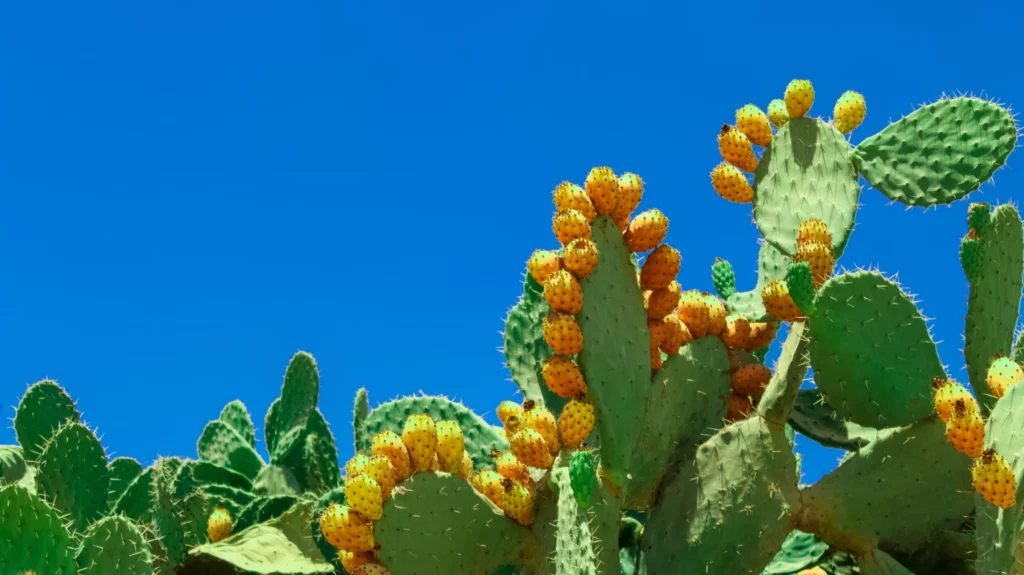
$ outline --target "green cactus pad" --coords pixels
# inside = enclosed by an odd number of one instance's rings
[[[876,189],[892,200],[913,206],[927,206],[950,203],[962,198],[988,180],[1005,161],[1016,145],[1017,133],[1013,118],[1008,111],[993,103],[969,96],[944,100],[922,107],[860,143],[852,153],[852,158],[860,173]]]
[[[0,445],[0,485],[17,483],[26,475],[27,467],[23,454],[22,447],[13,445]]]
[[[267,428],[274,427],[272,434],[273,443],[267,442],[273,464],[284,460],[293,448],[299,444],[310,416],[316,408],[319,394],[319,376],[316,363],[312,356],[305,352],[298,352],[292,358],[287,368],[277,412],[272,423],[268,415]]]
[[[473,460],[475,469],[493,469],[494,465],[489,453],[494,449],[505,451],[509,449],[508,442],[498,434],[498,428],[493,427],[463,405],[440,396],[419,396],[400,399],[382,404],[371,411],[364,424],[366,432],[370,438],[388,429],[401,436],[406,419],[412,414],[425,414],[436,420],[454,420],[458,422],[465,438],[465,448]]]
[[[985,233],[991,221],[991,208],[990,204],[983,202],[974,202],[969,205],[967,220],[969,229],[975,230],[976,234],[981,235]]]
[[[874,549],[859,559],[859,563],[861,575],[915,575],[889,555],[878,549]]]
[[[800,494],[804,505],[800,525],[803,530],[812,531],[822,540],[850,549],[871,549],[878,545],[894,551],[913,552],[928,540],[935,531],[955,528],[973,508],[970,459],[958,453],[946,440],[944,424],[936,418],[930,418],[906,427],[880,430],[877,439],[859,451],[850,452],[840,467]]]
[[[18,575],[24,571],[31,570],[40,575],[78,575],[72,551],[72,541],[64,526],[64,522],[57,512],[38,497],[19,485],[8,485],[0,488],[0,571],[5,575]]]
[[[785,255],[768,242],[762,242],[759,252],[758,263],[758,275],[757,282],[753,290],[746,292],[738,292],[728,298],[726,305],[731,312],[740,314],[751,321],[767,321],[772,319],[765,309],[762,300],[762,291],[765,285],[774,280],[784,278],[791,261],[790,257]]]
[[[239,532],[253,525],[266,522],[281,515],[297,503],[300,498],[290,495],[282,496],[260,497],[255,499],[238,513],[234,521],[233,529],[235,533]]]
[[[679,354],[668,359],[660,370],[653,374],[647,398],[647,410],[643,418],[643,428],[629,468],[631,479],[620,495],[624,507],[631,509],[645,509],[654,496],[655,489],[668,469],[667,463],[679,446],[700,443],[710,430],[720,427],[727,410],[727,403],[730,392],[729,361],[725,346],[718,338],[704,337],[693,341],[681,348]]]
[[[727,300],[736,293],[735,276],[732,266],[729,262],[720,258],[716,258],[716,260],[712,267],[712,281],[716,291],[720,298]]]
[[[336,569],[319,552],[309,532],[309,523],[314,502],[303,501],[278,517],[235,534],[219,542],[204,544],[190,551],[184,573],[223,572],[214,570],[232,568],[242,572],[264,575],[282,573],[295,574],[332,573]]]
[[[115,505],[134,480],[142,473],[143,469],[140,463],[132,457],[119,457],[110,461],[108,466],[109,476],[108,503],[111,508]]]
[[[372,439],[366,435],[364,428],[364,422],[369,413],[369,407],[368,392],[366,388],[360,388],[357,392],[353,409],[353,422],[355,453],[367,453],[371,450]]]
[[[213,504],[222,504],[235,516],[239,513],[254,500],[255,496],[251,493],[224,485],[212,484],[202,486],[201,490],[211,502]]]
[[[125,517],[111,516],[99,520],[88,529],[78,549],[77,562],[79,569],[79,575],[153,575],[153,558],[147,541],[139,527]]]
[[[647,316],[640,286],[621,232],[611,217],[601,216],[592,223],[592,238],[601,254],[597,269],[581,281],[584,296],[583,307],[576,317],[583,334],[583,349],[577,358],[589,388],[589,398],[596,408],[597,421],[596,426],[601,438],[601,461],[610,481],[619,488],[626,484],[631,460],[642,428],[647,392],[651,384],[650,339],[647,329]]]
[[[255,429],[251,418],[244,404],[239,400],[234,400],[225,405],[220,414],[219,419],[227,424],[239,434],[251,447],[255,448]]]
[[[218,484],[234,488],[245,491],[251,491],[253,488],[253,482],[247,477],[228,468],[205,461],[199,461],[195,462],[190,462],[193,476],[197,484],[202,485]]]
[[[297,495],[302,491],[302,487],[291,471],[286,468],[275,465],[267,465],[261,471],[254,484],[254,493],[261,496],[288,495]]]
[[[790,324],[789,332],[774,372],[757,408],[757,412],[769,422],[781,427],[785,426],[806,375],[809,358],[807,352],[806,323],[800,322]]]
[[[338,455],[333,434],[318,408],[309,419],[302,441],[302,448],[293,452],[285,462],[306,490],[317,494],[327,491],[338,485],[341,480]]]
[[[525,398],[547,407],[554,413],[559,413],[567,401],[549,390],[543,380],[541,373],[542,363],[554,353],[544,339],[542,328],[543,320],[551,311],[543,295],[543,287],[527,273],[522,296],[506,318],[504,332],[504,353],[507,366],[513,379]]]
[[[31,463],[40,455],[47,441],[59,427],[69,422],[75,423],[80,421],[80,416],[70,396],[53,380],[43,380],[31,386],[23,396],[16,410],[14,425],[18,442],[24,450],[24,458]]]
[[[754,176],[754,217],[765,239],[786,255],[793,256],[796,252],[796,233],[800,224],[809,219],[820,219],[826,224],[832,236],[833,253],[837,259],[842,254],[854,224],[860,190],[857,175],[850,160],[850,147],[843,135],[831,125],[820,120],[807,118],[794,118],[781,128],[765,151]]]
[[[114,513],[124,515],[131,519],[144,523],[148,523],[152,516],[152,510],[154,499],[154,485],[153,480],[155,471],[155,467],[150,467],[145,470],[129,484],[122,495],[113,507]]]
[[[175,495],[175,478],[181,462],[166,458],[160,458],[154,465],[155,469],[153,479],[153,527],[165,550],[168,564],[172,569],[178,567],[184,562],[187,551],[186,533],[183,518],[179,512]]]
[[[978,238],[965,237],[961,240],[960,251],[960,262],[966,278],[972,283],[977,282],[981,273],[984,260],[984,256],[982,250],[982,241]]]
[[[228,468],[243,475],[251,480],[255,479],[264,465],[262,460],[255,450],[229,425],[219,420],[213,420],[206,425],[197,445],[197,452],[201,460]]]
[[[992,408],[995,399],[985,382],[987,371],[996,354],[1011,355],[1021,296],[1024,271],[1024,228],[1017,210],[1011,205],[1001,205],[992,213],[991,222],[981,239],[981,262],[975,279],[971,281],[966,320],[964,350],[970,382],[985,412]]]
[[[340,560],[338,556],[338,550],[329,543],[320,530],[319,518],[328,507],[332,504],[346,505],[346,502],[343,484],[321,495],[318,499],[310,520],[309,531],[317,548],[327,561],[333,562],[340,567]]]
[[[569,467],[570,487],[578,506],[584,508],[589,508],[593,500],[593,495],[597,478],[593,454],[588,451],[577,451],[572,453]]]
[[[1024,435],[1021,431],[1024,411],[1024,384],[1011,387],[995,404],[988,418],[985,437],[985,447],[1002,455],[1013,468],[1017,483],[1016,504],[1010,509],[1002,510],[988,503],[979,495],[975,494],[977,559],[974,565],[978,575],[1000,575],[1019,572],[1024,555],[1024,468]]]
[[[477,492],[465,481],[449,474],[427,472],[416,474],[402,484],[405,490],[397,490],[385,504],[383,517],[375,524],[375,537],[380,546],[380,563],[395,574],[412,573],[419,575],[447,575],[451,573],[489,575],[497,568],[516,561],[536,543],[530,531],[507,517],[485,497]]]
[[[619,565],[621,575],[635,575],[638,573],[637,568],[637,564],[640,557],[640,540],[643,530],[643,525],[637,520],[628,516],[623,516],[618,539],[619,557]]]
[[[827,400],[843,418],[866,426],[880,428],[907,425],[933,414],[931,380],[946,375],[925,322],[914,304],[898,285],[873,272],[856,272],[833,277],[821,287],[816,302],[816,314],[810,321],[810,352],[815,381]]]
[[[760,575],[791,575],[799,571],[813,567],[825,554],[828,550],[829,546],[817,539],[814,535],[797,530],[793,530],[787,537],[780,550]]]
[[[796,465],[790,445],[781,426],[770,425],[760,418],[753,417],[726,427],[699,448],[694,459],[688,461],[665,489],[661,504],[652,511],[644,531],[643,548],[648,573],[670,574],[711,573],[733,573],[756,574],[766,567],[782,546],[791,530],[789,516],[798,505]]]
[[[109,476],[107,457],[100,442],[90,430],[80,423],[71,423],[63,426],[50,438],[36,462],[38,473],[36,479],[39,493],[61,513],[67,514],[76,530],[84,531],[88,525],[105,514],[108,508],[107,496],[109,487]]]
[[[808,317],[814,314],[814,303],[815,291],[812,272],[808,262],[791,263],[787,268],[786,277],[786,283],[791,297],[799,309]]]
[[[800,389],[788,421],[796,431],[826,447],[849,450],[857,450],[876,438],[878,431],[874,428],[866,427],[842,419],[835,410],[825,400],[817,388]]]

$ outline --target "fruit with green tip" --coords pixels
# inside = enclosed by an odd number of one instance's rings
[[[781,99],[772,99],[768,106],[768,116],[771,123],[775,126],[779,128],[783,127],[791,119],[785,102]]]
[[[207,534],[211,542],[218,542],[230,536],[232,532],[232,520],[230,512],[225,508],[223,504],[217,504],[208,519],[207,526]]]
[[[862,94],[851,90],[843,93],[837,101],[834,107],[833,115],[834,117],[833,124],[842,134],[848,134],[858,127],[863,121],[866,115],[866,102]]]
[[[1006,393],[1008,389],[1018,384],[1024,377],[1024,371],[1019,364],[1008,357],[998,354],[988,369],[986,376],[986,382],[991,392],[997,399],[1002,397]]]
[[[801,118],[810,110],[814,102],[815,94],[812,83],[808,80],[794,79],[787,85],[784,95],[784,99],[787,112],[790,118]]]
[[[496,411],[499,421],[504,425],[509,416],[514,415],[521,418],[523,414],[523,409],[521,405],[511,401],[505,400],[500,403]]]

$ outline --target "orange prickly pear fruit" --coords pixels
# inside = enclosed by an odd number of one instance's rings
[[[611,213],[612,216],[617,222],[624,219],[628,221],[629,216],[638,206],[642,198],[644,187],[644,182],[638,175],[628,172],[618,178],[619,184],[619,198],[614,209]]]
[[[677,281],[673,281],[666,287],[657,289],[645,293],[645,306],[647,313],[649,319],[661,319],[673,312],[678,305],[681,293],[681,288]]]
[[[558,437],[558,427],[554,415],[545,407],[537,404],[531,400],[527,400],[523,402],[524,415],[522,422],[525,426],[538,432],[544,439],[552,455],[556,455],[561,448]]]
[[[750,398],[736,393],[731,393],[729,397],[726,418],[727,422],[732,422],[745,419],[750,415],[753,405]]]
[[[1017,487],[1015,474],[1013,469],[1003,457],[992,449],[987,449],[975,460],[972,470],[973,485],[977,492],[989,503],[1003,509],[1008,509],[1014,506]]]
[[[352,573],[352,575],[390,575],[390,572],[386,568],[379,564],[373,563],[366,563],[356,568]]]
[[[727,347],[731,349],[745,349],[750,336],[751,329],[750,322],[744,317],[737,314],[730,314],[726,319],[726,328],[719,337]]]
[[[754,144],[760,146],[766,146],[770,144],[773,137],[771,125],[767,116],[760,108],[753,104],[748,104],[736,111],[736,127]]]
[[[376,435],[372,440],[372,444],[371,451],[372,455],[381,455],[387,458],[395,468],[395,477],[396,481],[400,481],[408,477],[412,471],[411,461],[409,453],[402,439],[397,434],[389,430],[387,430]]]
[[[641,268],[640,277],[640,282],[642,290],[654,290],[664,287],[668,287],[675,279],[681,268],[681,253],[667,244],[662,244],[647,256]]]
[[[595,167],[589,173],[585,182],[585,189],[599,215],[608,215],[613,213],[617,204],[620,194],[619,181],[610,167]]]
[[[338,549],[355,553],[373,551],[375,544],[372,523],[367,519],[352,511],[346,506],[333,503],[319,516],[319,527],[326,540],[333,546]]]
[[[430,416],[422,414],[409,415],[403,429],[402,439],[409,453],[412,464],[412,468],[414,472],[430,471],[433,466],[436,452],[437,442],[436,425]]]
[[[830,244],[826,244],[814,241],[810,241],[798,245],[796,254],[793,259],[794,262],[807,262],[810,264],[813,280],[814,287],[818,289],[831,275],[835,262]]]
[[[682,293],[677,307],[679,319],[686,325],[690,333],[695,339],[705,336],[708,332],[710,324],[710,310],[706,299],[700,291],[696,290],[690,290]]]
[[[685,324],[679,318],[677,314],[672,314],[665,317],[662,322],[663,326],[660,333],[660,349],[670,356],[678,354],[681,347],[689,342],[694,338]]]
[[[1021,366],[1011,359],[1000,354],[997,354],[996,358],[992,363],[987,371],[986,382],[992,393],[997,399],[1002,397],[1008,389],[1018,384],[1024,377],[1024,370]]]
[[[799,118],[805,116],[812,106],[814,101],[815,95],[812,83],[808,80],[794,79],[787,86],[784,95],[784,99],[787,111],[790,118]]]
[[[529,470],[526,464],[516,458],[512,452],[500,452],[495,450],[491,452],[491,456],[495,461],[495,466],[496,470],[502,477],[506,477],[520,482],[528,484],[532,482]]]
[[[718,139],[719,150],[723,158],[729,163],[746,172],[755,172],[758,162],[753,150],[751,142],[741,131],[734,127],[727,124],[722,126]]]
[[[567,403],[563,408],[559,418],[559,429],[563,444],[569,447],[577,447],[589,436],[593,429],[595,421],[595,407],[585,401],[585,396],[581,395]]]
[[[573,274],[565,270],[559,270],[550,274],[543,283],[545,301],[553,310],[572,315],[576,314],[582,309],[583,301],[583,293],[581,285]]]
[[[589,223],[584,215],[577,210],[571,209],[558,211],[552,219],[552,229],[557,239],[563,246],[578,238],[590,239],[592,235],[592,230]]]
[[[579,212],[587,219],[588,223],[592,223],[597,217],[597,212],[590,198],[581,186],[565,181],[556,186],[553,192],[553,202],[557,213],[564,210],[574,209]]]
[[[497,415],[502,424],[504,425],[508,416],[515,415],[521,418],[523,414],[523,407],[514,402],[506,400],[500,403],[497,409]]]
[[[356,454],[345,464],[346,476],[353,477],[361,473],[365,472],[367,465],[369,464],[370,458],[362,454]]]
[[[804,318],[804,315],[795,302],[790,294],[788,286],[785,280],[781,279],[776,279],[767,283],[762,290],[762,302],[767,312],[773,317],[781,321],[792,322],[799,321]]]
[[[597,246],[592,240],[583,238],[578,238],[573,240],[567,245],[564,253],[563,264],[566,270],[570,272],[577,278],[581,279],[587,277],[596,269],[599,259],[599,254]]]
[[[339,550],[338,554],[343,567],[347,573],[352,573],[358,568],[363,565],[375,562],[376,560],[374,554],[369,551],[355,553]]]
[[[508,419],[505,426],[512,452],[518,460],[529,466],[542,469],[550,468],[553,462],[553,457],[543,436],[535,430],[524,425],[518,418],[513,416]]]
[[[798,246],[812,242],[817,242],[828,246],[832,246],[832,236],[825,222],[817,218],[813,218],[802,221],[798,228],[796,241]]]
[[[479,492],[483,494],[497,506],[501,507],[504,490],[502,483],[504,478],[498,473],[492,470],[482,470],[473,475],[470,481],[471,485]]]
[[[775,338],[777,330],[777,324],[770,322],[749,322],[750,330],[747,343],[744,349],[751,351],[770,345]]]
[[[969,410],[978,410],[978,406],[976,401],[969,391],[956,381],[937,376],[932,379],[932,385],[934,393],[933,401],[936,412],[942,422],[947,423],[952,415],[954,410],[956,401],[961,400]]]
[[[383,495],[380,485],[366,474],[362,473],[356,476],[346,479],[344,483],[345,498],[351,510],[366,518],[374,521],[381,518],[383,511]]]
[[[535,281],[542,284],[547,277],[561,268],[562,262],[557,253],[547,250],[535,250],[531,256],[527,263],[527,271]]]
[[[749,364],[739,368],[737,371],[732,374],[732,389],[734,393],[745,396],[760,397],[767,385],[772,375],[770,368],[761,364]]]
[[[396,471],[394,466],[387,457],[380,455],[375,455],[369,459],[362,472],[374,480],[380,487],[383,499],[386,501],[389,497],[396,483]]]
[[[669,223],[668,219],[659,209],[650,209],[639,214],[630,222],[624,233],[624,240],[627,247],[630,251],[639,253],[653,249],[662,242],[667,234]]]
[[[709,318],[707,335],[718,336],[725,330],[728,312],[723,302],[717,297],[708,293],[702,293],[708,308],[708,314]]]
[[[946,425],[946,436],[955,449],[970,457],[978,457],[983,453],[985,425],[980,414],[975,410],[969,408],[963,400],[956,400],[954,404],[954,410]]]
[[[753,201],[754,191],[745,174],[738,168],[727,162],[721,162],[711,171],[710,175],[713,188],[718,195],[724,199],[736,203],[749,203]]]
[[[545,340],[555,353],[569,356],[578,354],[583,348],[583,336],[581,328],[574,318],[570,315],[555,311],[547,316],[543,322],[543,329]]]
[[[556,354],[551,356],[542,363],[542,377],[546,385],[552,392],[561,397],[570,398],[581,392],[586,392],[587,388],[582,373],[574,362],[568,357]]]
[[[436,423],[437,446],[436,451],[441,471],[456,474],[461,471],[465,449],[465,439],[462,431],[457,421],[453,420],[443,420]]]

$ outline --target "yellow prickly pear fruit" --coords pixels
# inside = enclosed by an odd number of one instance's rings
[[[787,86],[784,95],[785,105],[790,118],[799,118],[804,116],[811,108],[814,101],[815,93],[812,84],[809,80],[805,80],[793,79]]]
[[[495,450],[490,453],[495,462],[495,469],[502,477],[506,477],[520,482],[529,483],[532,481],[529,470],[525,463],[516,458],[514,454],[508,451],[502,452]]]
[[[655,208],[640,213],[630,222],[624,234],[624,240],[628,249],[633,252],[644,252],[655,248],[665,237],[668,230],[669,220],[661,211]]]
[[[555,311],[549,314],[543,321],[543,329],[545,340],[555,353],[566,355],[577,355],[583,348],[583,335],[580,327],[574,318],[570,315]]]
[[[534,516],[533,499],[529,491],[519,483],[506,478],[502,484],[504,490],[501,507],[510,518],[523,525],[530,525],[534,520]]]
[[[1012,387],[1018,384],[1024,377],[1024,370],[1021,366],[1011,359],[999,353],[988,369],[986,377],[986,382],[994,397],[1000,398]]]
[[[583,304],[583,293],[581,285],[574,275],[565,270],[558,270],[547,277],[543,284],[545,299],[550,307],[557,311],[573,315],[579,312]]]
[[[775,318],[781,321],[795,322],[804,318],[804,315],[791,297],[787,283],[782,279],[777,279],[771,281],[762,288],[762,301],[765,308],[768,313]]]
[[[345,463],[345,468],[347,476],[352,477],[364,472],[370,460],[370,458],[362,454],[357,454]]]
[[[456,474],[461,470],[462,458],[465,448],[465,439],[462,431],[457,421],[453,420],[443,420],[436,423],[437,445],[437,455],[441,471]]]
[[[828,246],[832,246],[832,236],[825,222],[817,218],[812,218],[803,221],[798,227],[796,241],[798,246],[812,242],[817,242]]]
[[[377,434],[372,440],[371,453],[375,456],[380,455],[386,457],[395,468],[395,476],[396,482],[401,481],[408,477],[412,471],[410,456],[408,450],[403,441],[397,434],[389,430]]]
[[[725,329],[728,312],[723,302],[717,297],[708,293],[702,293],[708,308],[708,326],[707,335],[719,336]]]
[[[617,221],[628,219],[629,215],[637,208],[642,198],[644,187],[644,182],[638,175],[628,172],[618,178],[619,184],[619,197],[615,207],[611,214],[613,218]]]
[[[976,400],[967,389],[955,381],[936,376],[932,380],[934,408],[941,421],[945,423],[948,422],[953,413],[957,400],[963,401],[967,409],[977,411],[978,407]]]
[[[211,542],[217,542],[223,540],[231,535],[233,522],[229,511],[221,504],[217,504],[208,519],[207,526],[207,533]]]
[[[591,223],[597,218],[597,212],[588,194],[579,185],[565,181],[556,186],[553,192],[553,202],[557,212],[573,209],[578,211]]]
[[[737,369],[732,375],[731,379],[733,392],[742,396],[760,397],[767,385],[771,377],[771,371],[768,367],[761,364],[748,364]]]
[[[556,354],[549,357],[542,364],[542,377],[546,385],[552,392],[561,397],[570,398],[579,393],[587,391],[587,387],[582,373],[574,362],[568,357]]]
[[[950,443],[960,452],[970,457],[977,457],[982,454],[984,443],[984,421],[977,411],[969,408],[967,403],[962,400],[957,400],[954,404],[954,410],[946,425],[946,436]]]
[[[665,317],[662,321],[663,324],[660,335],[660,349],[670,356],[678,354],[681,347],[694,339],[687,326],[679,318],[677,314],[672,314]]]
[[[729,314],[726,319],[726,329],[721,333],[720,338],[727,347],[731,349],[745,349],[750,337],[750,322],[744,317],[737,314]]]
[[[503,426],[510,415],[514,415],[521,419],[523,415],[523,411],[522,406],[514,402],[506,400],[500,403],[497,409],[497,415]]]
[[[987,449],[975,461],[972,467],[972,476],[974,489],[989,503],[1003,509],[1008,509],[1014,506],[1017,486],[1014,470],[1006,460],[992,449]]]
[[[463,479],[468,479],[472,476],[474,469],[474,463],[471,456],[469,454],[465,449],[463,452],[461,464],[456,474],[458,476]]]
[[[562,443],[568,447],[577,447],[589,436],[593,429],[595,421],[595,407],[585,401],[585,397],[581,394],[564,406],[559,417],[558,425]]]
[[[715,191],[722,198],[735,203],[751,203],[754,196],[754,191],[745,174],[738,168],[726,162],[722,162],[713,169],[710,175],[712,184]]]
[[[362,471],[379,485],[382,495],[383,501],[388,499],[396,483],[396,470],[394,466],[387,457],[381,455],[377,455],[370,458]]]
[[[866,116],[866,102],[862,94],[854,91],[846,91],[840,96],[835,105],[833,113],[834,118],[833,123],[837,130],[844,134],[848,134],[859,126],[863,121]]]
[[[547,250],[535,250],[531,256],[527,263],[527,272],[539,283],[543,283],[546,278],[553,273],[561,269],[562,262],[557,253]]]
[[[585,189],[599,215],[609,215],[614,211],[620,194],[619,187],[619,181],[610,167],[595,167],[589,173],[585,182]]]
[[[630,221],[629,215],[627,215],[622,217],[614,219],[616,225],[620,231],[624,233],[626,230]]]
[[[768,118],[762,110],[753,104],[747,104],[736,111],[736,127],[754,144],[760,146],[766,146],[771,143],[773,135],[770,123]]]
[[[597,267],[599,255],[598,249],[596,245],[592,240],[583,238],[577,238],[568,244],[565,249],[563,261],[566,270],[581,279],[590,275]]]
[[[726,422],[733,422],[745,419],[749,416],[753,408],[753,404],[750,398],[736,393],[731,393],[729,397],[726,418]]]
[[[552,219],[552,229],[558,240],[563,246],[569,244],[572,240],[580,238],[590,239],[592,234],[590,224],[582,213],[577,210],[569,209],[557,212]]]
[[[649,254],[642,265],[640,275],[640,283],[643,290],[654,290],[669,286],[675,279],[681,268],[681,253],[667,244],[662,244]]]
[[[333,503],[320,515],[319,524],[322,533],[327,541],[335,548],[353,553],[373,551],[375,545],[372,525],[369,520],[352,511],[346,506]]]
[[[505,424],[512,453],[520,461],[529,466],[542,469],[550,468],[553,462],[553,458],[549,448],[542,435],[534,429],[525,426],[517,418],[513,417]]]
[[[523,402],[524,414],[522,421],[525,426],[538,432],[544,439],[552,455],[556,455],[561,448],[558,437],[558,428],[554,415],[545,407],[537,404],[531,400],[527,400]]]
[[[402,439],[409,453],[413,472],[431,471],[436,452],[437,442],[436,427],[434,422],[430,416],[422,414],[409,415],[403,428]]]
[[[810,241],[798,245],[796,253],[793,259],[794,262],[807,262],[810,264],[813,280],[814,287],[818,288],[830,277],[834,267],[834,260],[831,245],[815,241]]]
[[[774,99],[769,103],[768,110],[768,116],[771,123],[777,127],[781,128],[789,121],[790,117],[785,102],[781,99]]]
[[[345,498],[351,510],[370,520],[378,520],[383,514],[383,494],[380,485],[367,474],[363,473],[356,476],[347,478],[344,483]]]
[[[342,550],[338,552],[339,557],[343,567],[347,573],[352,573],[361,566],[367,564],[374,563],[376,560],[373,553],[368,551],[354,553]]]
[[[690,290],[681,294],[677,309],[679,318],[687,327],[694,339],[704,337],[708,333],[710,325],[710,312],[707,301],[701,292],[697,290]]]
[[[673,281],[666,287],[657,289],[645,293],[645,306],[647,313],[648,319],[661,319],[673,312],[678,305],[681,293],[681,287],[677,281]]]
[[[479,492],[485,496],[497,506],[501,507],[504,490],[502,483],[504,478],[498,473],[492,470],[483,470],[473,475],[470,481],[471,485]]]
[[[770,345],[775,338],[777,330],[777,324],[768,322],[749,322],[749,335],[744,349],[751,351]]]
[[[753,150],[751,142],[742,132],[732,126],[724,124],[718,137],[719,151],[725,161],[746,172],[755,172],[758,162]]]
[[[379,564],[373,563],[366,563],[356,568],[352,573],[352,575],[390,575],[390,572],[386,568]]]

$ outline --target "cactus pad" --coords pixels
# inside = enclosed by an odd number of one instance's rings
[[[148,543],[137,525],[125,518],[118,516],[110,516],[95,522],[86,532],[78,551],[77,561],[79,568],[79,575],[153,575],[153,559]]]
[[[758,261],[758,276],[756,284],[753,290],[746,292],[736,292],[725,301],[730,311],[742,315],[751,321],[766,321],[772,319],[765,309],[762,300],[762,289],[772,280],[784,278],[792,259],[781,252],[768,242],[762,242],[759,252]]]
[[[806,323],[799,322],[791,325],[774,373],[758,405],[757,412],[769,422],[779,426],[785,425],[793,408],[798,393],[806,375],[809,358],[807,352]]]
[[[790,416],[789,422],[795,430],[824,446],[838,449],[855,450],[865,445],[877,436],[877,430],[844,420],[838,414],[825,400],[817,388],[801,389]]]
[[[136,460],[130,457],[119,457],[110,461],[108,466],[109,476],[108,502],[112,508],[135,479],[142,473],[143,469],[140,463]]]
[[[229,425],[220,420],[213,420],[206,425],[197,445],[197,451],[201,460],[225,467],[237,472],[252,480],[256,478],[263,466],[263,461],[253,448]]]
[[[107,466],[107,457],[100,442],[88,428],[78,423],[71,423],[63,426],[50,438],[35,464],[38,470],[36,480],[39,493],[60,512],[69,515],[75,529],[84,531],[88,525],[105,514],[108,508],[109,472]]]
[[[786,255],[793,256],[796,252],[796,232],[801,222],[814,218],[824,221],[832,235],[832,246],[836,259],[842,253],[853,227],[860,191],[857,175],[850,161],[850,147],[843,135],[831,125],[817,119],[793,118],[778,133],[766,149],[755,173],[754,217],[765,239]]]
[[[258,495],[264,496],[285,495],[297,495],[302,491],[302,487],[291,471],[287,468],[276,465],[267,465],[261,471],[254,483],[254,492]]]
[[[935,531],[955,528],[974,507],[969,460],[956,452],[945,438],[945,425],[935,417],[905,427],[880,430],[877,439],[857,452],[850,452],[840,467],[801,493],[804,504],[802,528],[815,527],[814,532],[825,542],[842,542],[853,549],[870,549],[879,544],[890,550],[913,552],[928,540]]]
[[[155,471],[155,467],[150,467],[145,470],[129,484],[122,495],[113,507],[114,513],[124,515],[136,521],[148,523],[151,518],[154,494],[154,485],[153,480]]]
[[[1021,297],[1024,268],[1024,229],[1019,215],[1013,205],[1001,205],[993,211],[990,224],[979,238],[981,256],[975,279],[971,280],[966,320],[964,353],[970,381],[983,408],[987,412],[996,400],[985,382],[988,369],[997,352],[1007,356],[1011,353]]]
[[[64,526],[63,521],[55,510],[23,487],[16,485],[0,486],[0,568],[4,575],[17,575],[26,571],[33,571],[40,575],[77,575],[76,563],[71,553],[72,541]]]
[[[1000,575],[1008,573],[1018,573],[1024,558],[1024,471],[1024,414],[1024,385],[1015,385],[996,402],[989,416],[986,428],[985,447],[994,449],[1008,461],[1013,468],[1017,483],[1016,505],[1009,509],[1002,510],[988,503],[979,495],[975,494],[977,559],[975,566],[978,575]]]
[[[602,488],[598,493],[592,508],[580,509],[575,501],[576,493],[572,488],[571,471],[562,465],[557,465],[551,472],[550,483],[553,493],[547,494],[538,503],[539,510],[535,533],[550,546],[549,524],[554,523],[553,537],[554,541],[553,551],[556,574],[603,575],[619,575],[617,545],[604,545],[601,541],[617,539],[619,512],[613,501]],[[556,509],[556,517],[548,519],[545,507]]]
[[[933,377],[946,375],[924,320],[914,304],[898,286],[874,272],[855,272],[834,277],[823,285],[816,300],[816,314],[810,321],[810,352],[815,381],[827,400],[843,418],[867,426],[880,428],[906,425],[933,414],[931,382]]]
[[[251,491],[253,488],[253,483],[249,478],[228,468],[205,461],[199,461],[195,462],[189,462],[194,479],[197,484],[202,485],[217,484],[231,487],[245,491]]]
[[[239,400],[234,400],[225,405],[220,414],[219,419],[234,429],[251,447],[255,448],[255,429],[251,418],[244,404]]]
[[[860,143],[852,153],[852,158],[860,172],[871,185],[892,200],[913,206],[927,206],[950,203],[964,197],[990,178],[1005,161],[1016,145],[1017,131],[1013,118],[1008,111],[993,103],[975,98],[960,97],[944,100],[922,107]]]
[[[24,450],[24,458],[31,463],[40,455],[47,441],[59,427],[69,422],[74,423],[80,421],[80,416],[71,398],[55,381],[43,380],[29,387],[17,407],[14,424],[18,442]]]
[[[381,432],[390,430],[401,436],[405,421],[411,414],[427,414],[436,421],[445,420],[454,420],[458,422],[465,439],[465,447],[473,460],[475,469],[493,468],[493,461],[489,453],[495,449],[502,451],[510,449],[508,443],[498,432],[498,428],[493,427],[463,405],[443,397],[431,396],[409,397],[384,403],[371,411],[365,422],[366,432],[371,438]]]
[[[762,573],[762,575],[789,575],[814,566],[825,554],[828,550],[829,546],[817,539],[814,535],[797,530],[793,530],[787,537],[782,547]]]
[[[289,495],[282,496],[258,497],[252,501],[237,514],[232,531],[237,533],[255,524],[262,523],[280,516],[299,501],[297,497]]]
[[[665,490],[661,505],[653,510],[644,532],[643,548],[649,573],[668,574],[709,573],[759,573],[778,552],[790,531],[790,517],[798,500],[795,458],[782,427],[770,425],[760,418],[753,417],[726,427],[698,449],[695,459],[687,462]]]
[[[507,366],[514,381],[526,399],[532,400],[546,407],[554,413],[559,413],[567,401],[550,391],[544,383],[541,374],[542,363],[554,353],[544,339],[542,328],[543,320],[551,311],[543,295],[543,287],[530,274],[526,274],[523,295],[510,312],[505,322],[504,335],[504,353]]]
[[[161,458],[154,464],[153,487],[153,526],[166,552],[166,558],[170,568],[176,568],[184,562],[187,550],[186,534],[182,516],[179,512],[177,499],[175,495],[175,477],[182,461],[171,458]]]
[[[366,435],[364,427],[365,420],[369,413],[369,407],[368,392],[366,388],[360,388],[357,392],[354,403],[353,414],[353,423],[355,452],[370,452],[372,439]]]
[[[278,463],[285,459],[292,449],[299,444],[308,421],[317,405],[319,393],[319,376],[316,363],[310,354],[300,351],[293,356],[287,368],[279,402],[272,422],[268,414],[266,425],[268,429],[268,448],[273,463]],[[273,433],[269,428],[273,426]]]
[[[583,348],[579,356],[579,364],[589,388],[589,398],[596,408],[597,424],[601,439],[601,460],[611,482],[617,486],[624,486],[641,428],[647,392],[651,384],[650,341],[642,294],[633,265],[619,229],[611,217],[601,216],[592,224],[592,238],[601,254],[599,264],[592,274],[581,280],[584,294],[583,308],[576,317],[583,333]]]
[[[17,483],[25,475],[27,468],[22,449],[20,446],[6,445],[0,446],[0,485]]]
[[[453,573],[469,575],[489,575],[496,569],[519,559],[537,545],[530,531],[507,518],[485,497],[474,490],[466,481],[444,473],[425,472],[416,474],[401,485],[406,489],[396,491],[385,504],[383,518],[375,525],[375,537],[380,546],[380,562],[394,574],[415,573],[419,575],[447,575]]]

